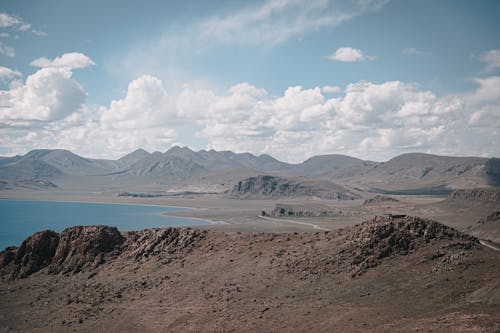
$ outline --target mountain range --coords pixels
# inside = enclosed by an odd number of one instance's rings
[[[176,191],[193,190],[198,191],[233,192],[238,183],[252,177],[269,175],[279,177],[281,183],[285,182],[297,184],[304,182],[308,184],[326,182],[359,191],[369,191],[385,193],[438,193],[460,188],[500,186],[500,159],[494,158],[441,156],[419,153],[402,154],[385,162],[369,161],[343,155],[324,155],[312,157],[301,163],[295,164],[284,163],[266,154],[256,156],[249,153],[236,153],[229,151],[201,150],[196,152],[186,147],[175,146],[167,151],[150,153],[141,148],[116,160],[96,159],[82,157],[67,150],[58,149],[54,150],[42,149],[33,150],[22,156],[0,157],[0,189],[16,189],[20,188],[43,189],[58,187],[65,189],[115,189],[163,191]],[[260,182],[260,188],[267,187]],[[255,194],[256,189],[248,189]]]

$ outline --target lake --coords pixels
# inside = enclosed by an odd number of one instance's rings
[[[60,232],[67,227],[79,225],[101,225],[116,226],[120,231],[135,230],[158,227],[179,226],[190,226],[207,224],[210,222],[196,219],[161,215],[165,212],[188,210],[188,208],[183,208],[160,206],[96,203],[38,201],[0,200],[0,251],[9,246],[19,246],[23,240],[36,232],[48,229]]]

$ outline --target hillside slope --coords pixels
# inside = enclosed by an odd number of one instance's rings
[[[246,332],[265,331],[314,332],[325,331],[357,332],[366,330],[403,332],[414,331],[498,331],[500,320],[498,309],[500,299],[499,270],[500,259],[494,251],[480,246],[477,240],[436,222],[413,217],[397,219],[379,217],[357,226],[325,233],[266,234],[209,232],[183,228],[153,229],[119,234],[113,227],[81,227],[69,228],[59,235],[48,231],[34,236],[24,242],[19,249],[12,248],[0,253],[0,269],[3,280],[0,286],[0,327],[22,332],[43,331],[60,332],[74,330],[83,331],[130,332],[184,331],[235,331]],[[15,272],[30,272],[21,275]]]

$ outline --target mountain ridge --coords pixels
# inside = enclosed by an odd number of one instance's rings
[[[442,156],[423,153],[408,153],[396,156],[386,162],[376,162],[338,154],[330,154],[313,156],[300,163],[292,164],[280,161],[267,154],[235,153],[230,151],[200,150],[196,152],[187,147],[174,146],[166,151],[150,153],[143,149],[138,149],[115,160],[86,158],[63,149],[35,149],[22,156],[3,157],[0,161],[0,180],[7,184],[4,188],[16,188],[15,182],[43,183],[48,182],[56,184],[62,179],[82,179],[81,184],[85,186],[85,180],[92,180],[99,175],[99,183],[105,186],[109,183],[118,186],[148,185],[155,187],[166,187],[176,184],[177,188],[200,183],[217,186],[229,190],[238,182],[246,178],[263,174],[288,178],[301,177],[307,179],[328,181],[340,185],[367,191],[381,191],[416,190],[442,188],[451,190],[463,188],[486,187],[494,187],[500,185],[500,158]]]

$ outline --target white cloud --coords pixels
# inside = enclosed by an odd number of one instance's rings
[[[349,20],[368,11],[376,10],[382,7],[387,1],[370,0],[361,2],[357,1],[350,1],[341,3],[336,1],[314,0],[306,2],[295,0],[270,0],[258,6],[251,6],[236,12],[231,13],[224,17],[214,17],[200,23],[199,30],[201,39],[214,40],[230,43],[245,43],[259,45],[265,44],[269,45],[281,43],[293,37],[309,31],[327,27],[334,27],[341,23]]]
[[[410,55],[408,56],[417,55],[425,55],[429,54],[429,52],[420,50],[416,48],[412,47],[408,48],[406,48],[401,51],[402,54],[405,55]]]
[[[321,89],[322,92],[325,93],[331,94],[336,93],[340,93],[342,92],[342,88],[338,86],[323,86]]]
[[[479,56],[479,60],[482,62],[487,64],[487,68],[491,70],[491,69],[500,68],[500,49],[494,49],[496,50],[492,50],[484,52]]]
[[[2,12],[0,12],[0,28],[6,29],[7,28],[11,28],[9,29],[15,28],[21,32],[25,32],[31,29],[32,25],[26,22],[25,22],[19,17]]]
[[[46,67],[59,68],[67,67],[66,68],[74,69],[83,68],[91,66],[95,64],[89,57],[81,53],[72,52],[74,53],[66,53],[51,60],[45,57],[42,57],[34,60],[31,62],[31,66],[44,68]]]
[[[351,47],[340,47],[342,48],[338,48],[335,52],[328,56],[326,57],[329,59],[334,61],[349,62],[355,62],[369,60],[375,60],[374,56],[365,55],[360,49],[356,49]]]
[[[363,81],[350,84],[342,90],[336,87],[289,87],[278,97],[248,83],[237,84],[222,92],[206,89],[197,89],[187,85],[177,93],[169,92],[164,82],[150,75],[143,75],[130,82],[125,95],[106,106],[92,107],[85,104],[85,90],[72,76],[71,67],[45,67],[28,76],[25,83],[0,92],[0,146],[17,154],[36,147],[65,148],[84,155],[104,157],[118,157],[139,147],[163,151],[175,142],[179,142],[179,133],[187,131],[208,147],[220,150],[249,151],[257,154],[268,153],[285,161],[299,162],[312,155],[330,153],[342,153],[368,159],[386,159],[405,152],[416,151],[443,154],[500,155],[498,140],[500,101],[500,78],[495,76],[474,79],[476,88],[465,94],[446,96],[440,96],[415,84],[396,81],[378,83]],[[10,73],[8,68],[0,72]],[[336,95],[327,95],[331,91]]]
[[[11,126],[25,126],[38,121],[52,121],[61,119],[70,114],[77,111],[84,103],[86,98],[86,94],[80,84],[72,78],[72,72],[66,68],[44,68],[27,77],[25,84],[19,85],[6,90],[0,91],[0,124]]]
[[[477,84],[478,88],[472,93],[467,95],[467,98],[471,101],[475,103],[481,103],[493,101],[500,101],[500,76],[491,76],[489,77],[472,79]]]
[[[112,129],[123,129],[146,128],[163,126],[174,118],[175,119],[176,112],[173,103],[167,94],[162,81],[155,77],[148,75],[143,75],[130,83],[127,90],[126,96],[122,99],[112,101],[109,107],[103,112],[101,120],[104,127]]]
[[[8,28],[19,25],[23,24],[23,22],[20,18],[10,15],[6,13],[0,13],[0,28]]]
[[[183,76],[184,73],[178,74],[180,70],[178,64],[187,58],[214,50],[221,46],[243,46],[263,49],[272,47],[320,30],[334,28],[359,16],[382,8],[389,0],[351,0],[347,1],[331,0],[266,0],[257,2],[245,2],[246,6],[228,12],[221,16],[215,16],[192,22],[188,22],[179,29],[171,28],[160,37],[152,40],[145,45],[138,45],[121,61],[108,64],[109,69],[119,75],[124,75],[124,68],[132,78],[144,73],[163,73],[170,76]]]
[[[22,73],[18,71],[16,71],[6,67],[0,66],[0,82],[9,82],[13,80],[14,79],[22,77]]]
[[[15,56],[15,52],[14,48],[11,47],[0,41],[0,54],[2,54],[8,57],[13,57]]]

